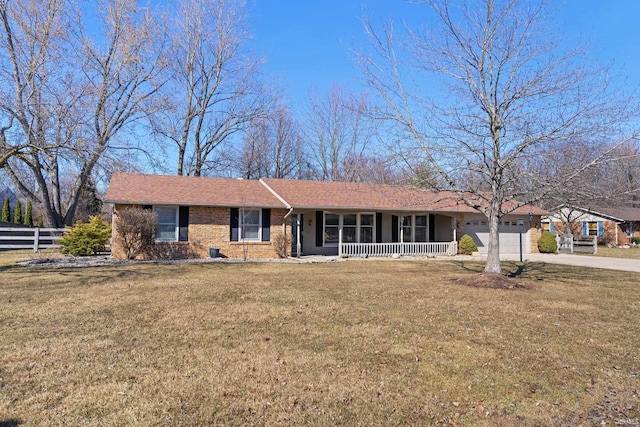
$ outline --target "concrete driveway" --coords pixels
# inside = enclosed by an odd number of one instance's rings
[[[523,261],[540,262],[576,266],[595,268],[634,272],[640,272],[640,260],[601,257],[595,256],[590,256],[567,254],[523,254]],[[513,261],[519,261],[519,254],[502,254],[500,260]]]

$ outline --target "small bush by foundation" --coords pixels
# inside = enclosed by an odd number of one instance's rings
[[[474,252],[479,251],[476,244],[471,236],[464,234],[460,240],[458,248],[459,248],[459,253],[465,255],[470,255]]]
[[[538,248],[541,253],[555,253],[557,250],[557,243],[555,237],[549,232],[544,231],[538,241]]]
[[[66,233],[60,241],[62,248],[62,252],[76,256],[85,256],[92,255],[104,250],[105,245],[111,236],[111,226],[104,221],[98,216],[91,216],[88,223],[78,222]]]

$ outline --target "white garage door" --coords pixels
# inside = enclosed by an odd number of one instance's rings
[[[500,221],[499,236],[500,252],[504,254],[518,254],[520,251],[520,236],[519,232],[520,228],[517,224],[517,219]],[[470,235],[475,241],[480,253],[487,253],[489,239],[488,224],[486,219],[472,219],[466,221],[464,233]],[[523,231],[527,229],[523,225],[522,244],[522,251],[526,254],[530,253],[529,234]]]

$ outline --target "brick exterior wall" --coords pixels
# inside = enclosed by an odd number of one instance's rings
[[[219,248],[221,256],[231,258],[257,258],[274,258],[279,257],[273,242],[277,235],[283,232],[284,217],[288,211],[284,209],[271,209],[270,242],[230,242],[230,208],[191,207],[189,218],[189,241],[197,257],[202,258],[209,256],[209,248]],[[290,233],[290,218],[286,218],[287,233]]]
[[[538,253],[540,252],[538,248],[538,241],[542,233],[539,222],[538,221],[537,228],[533,223],[529,230],[530,242],[530,253]]]
[[[188,242],[157,242],[152,253],[145,254],[145,259],[191,258],[204,258],[209,257],[209,248],[215,248],[219,249],[220,256],[230,258],[277,258],[278,254],[274,243],[283,232],[283,223],[288,227],[286,233],[290,233],[290,218],[283,218],[287,214],[287,209],[271,209],[270,234],[271,238],[269,242],[230,242],[230,208],[190,206],[189,213]],[[117,236],[116,216],[118,210],[128,206],[139,207],[131,205],[116,205],[113,223],[112,253],[114,258],[124,259],[124,252]]]

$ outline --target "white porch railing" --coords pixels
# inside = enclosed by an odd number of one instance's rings
[[[390,257],[395,255],[434,256],[453,255],[457,254],[457,240],[450,242],[432,242],[410,243],[342,243],[339,247],[339,255],[350,257],[362,256],[373,257]]]

